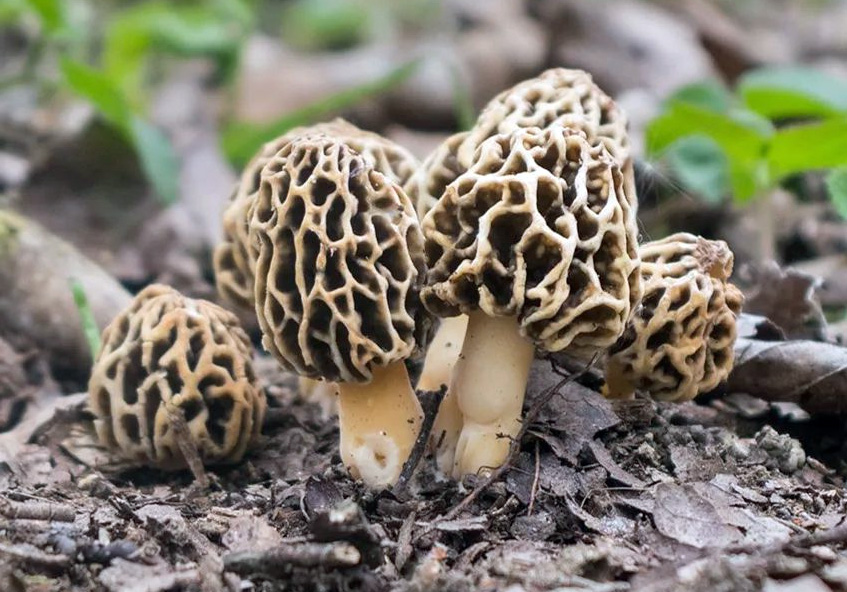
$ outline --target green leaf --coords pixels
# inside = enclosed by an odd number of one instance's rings
[[[168,138],[159,130],[133,113],[120,90],[104,73],[84,64],[65,59],[61,64],[62,71],[71,89],[92,102],[104,118],[118,129],[134,148],[143,171],[163,203],[170,204],[177,200],[179,193],[178,185],[179,163],[173,147]]]
[[[672,144],[664,153],[664,158],[670,166],[675,177],[688,189],[703,196],[709,203],[720,203],[729,192],[730,188],[730,167],[725,153],[715,141],[705,136],[690,136],[679,140]]]
[[[730,159],[745,162],[752,162],[762,157],[766,143],[771,132],[770,128],[765,129],[759,123],[751,124],[751,118],[735,114],[721,114],[690,104],[678,102],[670,105],[665,113],[650,122],[646,131],[646,142],[648,155],[659,155],[671,144],[686,136],[699,135],[711,138],[724,150]]]
[[[66,15],[64,2],[68,0],[25,0],[30,8],[37,14],[42,25],[47,33],[53,33],[65,27],[66,23]]]
[[[238,123],[233,123],[226,127],[222,135],[222,145],[225,153],[232,162],[238,166],[243,166],[263,144],[279,136],[296,127],[310,124],[321,118],[356,104],[367,98],[390,90],[400,85],[414,73],[419,63],[416,59],[397,68],[380,78],[333,94],[286,115],[266,126]]]
[[[841,167],[830,172],[826,179],[826,185],[829,196],[836,210],[841,217],[847,219],[847,167]]]
[[[339,49],[353,46],[366,38],[369,29],[370,13],[367,2],[346,0],[295,0],[285,5],[282,16],[282,35],[285,40],[297,47],[308,50]]]
[[[130,110],[120,90],[106,74],[87,65],[66,58],[61,61],[60,67],[63,75],[70,88],[76,93],[89,100],[108,121],[127,133],[130,116]]]
[[[190,56],[200,55],[213,57],[224,63],[231,63],[239,49],[247,30],[242,20],[233,17],[233,6],[227,4],[217,8],[213,5],[177,6],[162,2],[145,2],[120,12],[108,25],[104,40],[103,63],[106,72],[136,105],[141,104],[144,94],[144,84],[148,60],[155,51]]]
[[[130,122],[130,131],[133,143],[140,160],[141,166],[163,203],[169,205],[177,201],[179,194],[179,161],[172,144],[165,134],[149,123],[133,115]]]
[[[453,86],[453,93],[454,113],[458,124],[459,130],[463,131],[470,130],[476,122],[475,109],[470,94],[468,86],[462,78],[461,73],[457,67],[451,65],[451,75]]]
[[[727,88],[719,82],[715,80],[710,80],[697,83],[689,84],[678,89],[666,99],[665,104],[668,105],[679,102],[686,103],[720,113],[728,111],[733,102],[733,98]]]
[[[847,112],[847,80],[828,75],[820,71],[802,67],[775,67],[756,70],[743,75],[738,85],[738,91],[749,108],[766,117],[776,119],[795,117],[824,117]]]
[[[101,336],[92,310],[90,306],[83,286],[79,280],[72,277],[69,281],[75,304],[79,314],[83,331],[91,353],[92,359],[95,359],[101,348]]]
[[[774,179],[779,179],[792,174],[847,165],[847,117],[782,128],[772,138],[768,156],[769,166]]]

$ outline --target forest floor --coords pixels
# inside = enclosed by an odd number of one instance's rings
[[[793,421],[790,412],[748,397],[716,397],[706,403],[660,404],[644,399],[612,404],[599,396],[591,373],[570,381],[552,360],[536,360],[529,385],[528,409],[532,422],[506,470],[494,480],[470,479],[460,485],[437,478],[431,458],[423,458],[405,488],[368,493],[348,477],[338,457],[336,424],[321,407],[295,396],[296,382],[267,357],[257,362],[271,402],[261,445],[241,465],[210,471],[208,487],[200,486],[189,473],[109,469],[107,453],[96,446],[82,394],[57,400],[57,408],[9,433],[29,439],[0,471],[0,589],[5,591],[332,590],[755,590],[806,591],[847,589],[847,502],[840,472],[807,454],[799,440],[778,433],[766,420],[795,431],[810,449],[842,436],[836,426]]]

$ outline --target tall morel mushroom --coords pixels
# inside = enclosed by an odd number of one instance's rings
[[[258,385],[252,367],[250,342],[233,314],[210,302],[187,298],[167,286],[151,285],[138,294],[129,308],[117,316],[103,332],[103,345],[95,361],[89,385],[89,399],[100,441],[130,460],[165,469],[181,469],[187,466],[178,440],[179,432],[173,424],[174,413],[181,413],[202,461],[208,464],[238,462],[260,431],[266,407],[265,395]]]
[[[629,149],[626,117],[611,98],[594,84],[590,75],[584,71],[555,68],[500,93],[486,105],[472,130],[453,135],[427,157],[405,186],[408,193],[415,202],[421,219],[443,194],[447,186],[474,164],[474,155],[480,144],[494,135],[511,133],[519,129],[566,127],[584,133],[589,144],[593,146],[603,145],[616,160],[624,176],[622,192],[630,210],[635,208],[635,191],[632,160]],[[437,454],[441,470],[449,470],[461,420],[454,396],[449,392],[440,409],[433,431],[433,440],[439,443]],[[455,340],[454,335],[463,329],[462,322],[451,321],[442,325],[433,342]],[[441,372],[450,366],[441,363],[435,368]],[[638,294],[633,292],[631,306],[636,303]],[[447,359],[443,354],[435,359],[441,361]],[[430,383],[439,381],[437,376]]]
[[[341,457],[351,473],[375,489],[395,482],[417,436],[422,414],[403,361],[425,344],[430,322],[417,297],[424,277],[423,237],[411,203],[399,185],[370,166],[364,157],[337,139],[316,135],[297,139],[281,149],[263,169],[259,192],[251,212],[250,239],[257,250],[255,284],[256,311],[266,349],[275,355],[285,368],[307,377],[338,382]]]
[[[640,247],[644,293],[642,301],[621,339],[611,349],[607,358],[605,395],[612,398],[630,398],[636,389],[642,389],[658,400],[686,401],[713,389],[729,375],[734,361],[733,347],[736,336],[736,318],[740,311],[743,299],[741,292],[728,280],[732,272],[733,255],[725,242],[708,240],[686,233],[679,233],[660,240],[646,243]]]
[[[498,135],[483,142],[473,158],[473,166],[453,182],[423,220],[428,274],[421,300],[437,316],[469,315],[468,329],[450,388],[463,415],[463,428],[458,440],[453,473],[457,476],[499,466],[506,458],[511,438],[518,434],[526,382],[534,350],[565,351],[585,358],[612,345],[621,335],[640,291],[634,197],[624,196],[625,175],[603,144],[592,146],[583,132],[556,127],[543,130],[535,128]]]

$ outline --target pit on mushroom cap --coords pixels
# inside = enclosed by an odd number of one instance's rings
[[[265,397],[253,373],[249,340],[233,314],[208,301],[188,299],[167,286],[151,285],[138,294],[127,309],[116,317],[103,333],[103,346],[96,359],[89,384],[90,407],[95,416],[95,427],[101,442],[128,459],[165,469],[180,469],[187,466],[170,419],[172,411],[182,412],[201,460],[207,463],[232,463],[240,460],[250,444],[259,435],[266,407]]]
[[[403,361],[426,343],[430,323],[417,297],[424,275],[423,238],[410,200],[398,185],[371,167],[364,158],[344,143],[320,134],[296,139],[282,148],[263,168],[259,192],[251,211],[249,231],[251,243],[256,246],[255,283],[256,312],[263,335],[263,345],[287,368],[302,376],[338,382],[342,458],[354,476],[361,477],[371,488],[383,487],[396,481],[417,435],[421,418],[421,408],[410,385]]]

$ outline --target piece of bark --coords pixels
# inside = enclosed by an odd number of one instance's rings
[[[129,303],[130,295],[114,278],[68,243],[53,235],[34,222],[7,210],[0,210],[0,335],[20,351],[32,348],[45,353],[57,378],[80,384],[87,379],[91,356],[70,286],[71,279],[77,279],[84,289],[98,326],[101,330],[123,308]]]

